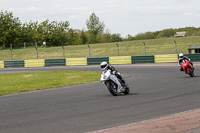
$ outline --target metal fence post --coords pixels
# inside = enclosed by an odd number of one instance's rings
[[[88,44],[89,52],[89,58],[90,56],[90,46]]]
[[[146,57],[146,46],[145,42],[143,42],[144,46],[144,53]]]
[[[175,47],[175,54],[177,54],[177,48],[176,41],[174,39]]]
[[[38,51],[37,47],[35,47],[36,48],[37,60],[38,58]]]
[[[119,55],[119,46],[117,42],[116,45],[118,49],[118,57]]]
[[[63,57],[65,60],[65,50],[63,45],[62,44],[63,52]]]
[[[11,62],[12,60],[12,48],[10,48],[11,56]]]

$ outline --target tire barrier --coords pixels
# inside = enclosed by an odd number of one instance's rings
[[[4,61],[4,68],[17,67],[24,67],[24,60],[19,60],[15,61]]]
[[[0,61],[0,68],[4,68],[4,61]]]
[[[105,61],[109,63],[109,57],[101,57],[97,58],[87,58],[87,65],[99,65],[101,62]]]
[[[80,66],[83,65],[87,65],[87,58],[66,58],[66,66],[78,66],[76,65]]]
[[[38,60],[25,60],[24,64],[25,62],[24,66],[27,67],[44,67],[45,66],[45,62],[44,59],[40,59]]]
[[[192,62],[195,62],[200,61],[200,54],[184,54],[184,56],[186,56],[190,58]]]
[[[154,55],[150,55],[152,56],[132,56],[132,60],[131,58],[132,61],[132,64],[141,63],[154,63]]]
[[[66,66],[66,59],[45,59],[45,66]]]
[[[131,60],[131,56],[117,56],[113,57],[109,57],[109,64],[132,64]]]
[[[174,62],[178,62],[178,55],[176,54],[172,54],[168,55],[156,55],[154,56],[155,60],[155,63],[167,63]]]
[[[146,63],[163,63],[174,62],[178,62],[178,54],[169,54],[167,55],[158,55],[140,56],[122,56],[104,57],[85,58],[75,58],[57,59],[45,59],[25,60],[7,61],[0,61],[0,68],[19,67],[40,67],[59,66],[71,66],[94,65],[98,65],[102,62],[105,61],[109,63],[110,64],[127,64]],[[190,58],[192,62],[199,61],[200,61],[200,54],[186,54],[184,55]]]

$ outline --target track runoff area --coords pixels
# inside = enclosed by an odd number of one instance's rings
[[[116,133],[127,132],[146,133],[150,132],[157,133],[165,133],[178,132],[191,133],[189,132],[199,133],[200,123],[200,99],[199,95],[200,89],[199,85],[200,77],[200,63],[194,62],[195,71],[194,72],[195,76],[191,77],[179,71],[179,68],[176,63],[146,64],[115,65],[113,66],[120,72],[127,82],[130,88],[130,95],[113,97],[103,85],[99,82],[69,87],[60,87],[58,92],[57,88],[44,91],[39,91],[0,97],[0,102],[2,114],[6,112],[5,120],[2,124],[1,131],[18,131],[22,133],[28,131],[31,133],[38,131],[51,133],[51,131],[80,132],[91,132]],[[99,66],[72,66],[68,67],[15,68],[1,69],[1,72],[10,73],[36,71],[48,71],[71,70],[101,71]],[[26,122],[27,120],[29,122],[28,126],[17,126]],[[14,107],[9,104],[12,102],[16,103]],[[10,129],[5,129],[7,123],[9,128]],[[76,107],[77,109],[73,111],[69,111]],[[77,127],[72,127],[74,123]],[[71,101],[67,105],[67,101]],[[2,116],[2,120],[4,120],[4,116]],[[13,108],[16,106],[19,108]],[[66,116],[69,119],[65,119]]]
[[[162,117],[148,120],[134,123],[132,123],[120,126],[107,129],[100,130],[92,132],[90,133],[133,133],[131,132],[138,133],[200,133],[200,109],[194,109],[196,110],[191,110],[174,114],[167,116]]]

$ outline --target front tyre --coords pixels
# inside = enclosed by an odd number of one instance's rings
[[[110,81],[108,81],[105,83],[109,91],[113,96],[117,96],[117,86],[114,82]]]
[[[189,75],[192,77],[194,77],[194,74],[192,70],[190,69],[188,69]]]

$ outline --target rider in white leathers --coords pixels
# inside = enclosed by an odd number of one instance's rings
[[[104,62],[101,63],[100,66],[103,71],[108,70],[110,70],[112,74],[116,76],[119,80],[119,81],[118,85],[121,86],[121,84],[123,88],[125,85],[125,81],[124,80],[118,71],[112,66],[108,65],[108,63],[104,61]],[[120,91],[121,90],[118,90],[118,94]]]

